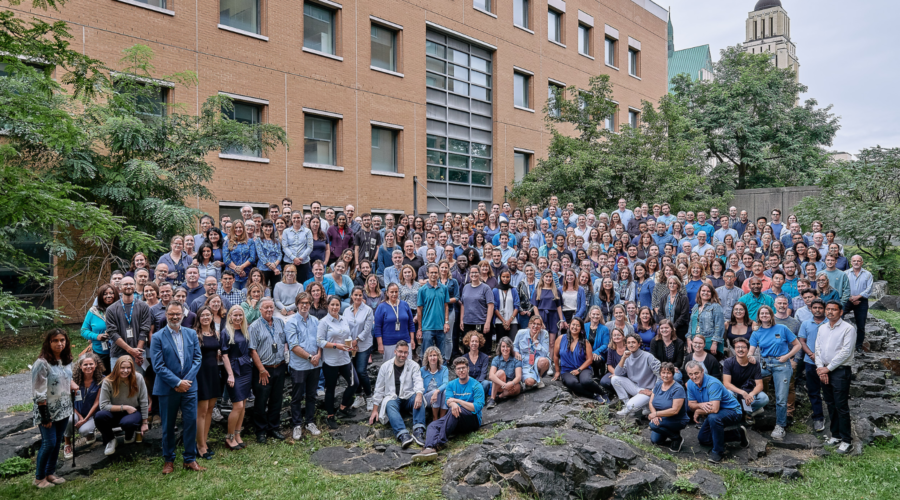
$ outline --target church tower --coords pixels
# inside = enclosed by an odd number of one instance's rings
[[[796,53],[796,47],[790,37],[790,19],[782,4],[781,0],[758,0],[754,10],[749,13],[746,25],[746,34],[743,46],[745,51],[753,53],[766,53],[771,54],[773,64],[780,68],[791,68],[796,73],[799,80],[799,69],[800,65]]]

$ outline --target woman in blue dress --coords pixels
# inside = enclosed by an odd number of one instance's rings
[[[225,265],[230,269],[235,272],[235,282],[234,286],[239,289],[244,289],[249,275],[249,271],[257,260],[255,241],[249,239],[242,221],[234,221],[232,227],[232,233],[225,248]]]
[[[550,336],[550,344],[555,345],[557,335],[561,328],[568,326],[563,322],[560,326],[559,321],[563,319],[561,295],[554,282],[552,273],[547,272],[542,275],[538,288],[536,286],[532,300],[532,304],[536,307],[541,318]]]
[[[256,267],[263,273],[268,290],[271,292],[275,285],[281,278],[282,245],[274,228],[274,224],[270,219],[266,219],[262,222],[259,237],[254,240],[257,257]]]
[[[228,312],[225,331],[221,335],[221,349],[224,367],[228,375],[227,382],[227,388],[232,404],[232,410],[228,420],[228,429],[225,438],[226,446],[231,450],[237,450],[246,447],[240,436],[245,412],[245,401],[251,393],[252,379],[252,360],[250,354],[249,344],[244,332],[248,332],[248,327],[242,307],[234,304]]]

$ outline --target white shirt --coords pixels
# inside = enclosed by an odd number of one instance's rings
[[[850,366],[853,361],[857,333],[855,325],[840,319],[832,328],[830,320],[823,322],[819,327],[816,339],[815,352],[816,367],[828,367],[830,372],[842,366]]]

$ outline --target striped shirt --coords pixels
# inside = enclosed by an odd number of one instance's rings
[[[285,346],[287,343],[285,331],[285,326],[283,320],[273,317],[271,326],[264,318],[260,317],[249,326],[249,348],[256,351],[262,365],[276,365],[285,361]]]

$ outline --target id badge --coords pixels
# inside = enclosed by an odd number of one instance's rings
[[[401,324],[399,320],[395,323],[395,331],[400,331],[400,326]]]
[[[476,330],[478,333],[482,333],[483,329],[483,325],[482,324],[478,324],[477,326],[476,324]]]
[[[130,339],[133,338],[133,329],[129,327],[130,328],[126,328],[125,332],[126,334],[126,338]]]
[[[277,354],[277,344],[273,343],[272,346],[272,354]]]
[[[109,341],[103,341],[100,343],[102,351],[108,351],[110,346],[109,343]]]
[[[535,360],[535,354],[533,353],[531,353],[529,357],[529,365],[533,365]]]
[[[75,402],[79,402],[82,401],[81,389],[75,391]]]

